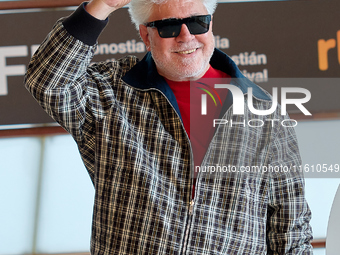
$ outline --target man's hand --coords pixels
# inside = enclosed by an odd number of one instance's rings
[[[86,11],[93,16],[98,19],[104,20],[114,11],[128,4],[131,0],[92,0],[91,2],[86,5]]]

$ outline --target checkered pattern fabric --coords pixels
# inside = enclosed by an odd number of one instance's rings
[[[190,214],[192,181],[191,176],[192,165],[191,145],[177,112],[162,91],[156,88],[140,89],[122,79],[139,60],[130,56],[114,62],[90,64],[95,47],[86,45],[70,35],[59,21],[32,58],[25,78],[26,86],[42,107],[74,137],[95,189],[95,193],[91,245],[91,254],[115,254],[120,255],[143,254],[147,255],[194,254],[218,255],[223,254],[312,254],[311,244],[310,211],[304,197],[304,180],[298,173],[260,173],[255,175],[238,173],[218,175],[213,178],[206,173],[200,173],[197,180],[193,210]],[[262,128],[223,125],[219,127],[208,149],[202,165],[274,165],[297,165],[301,164],[294,130],[267,122]],[[253,98],[253,104],[256,109],[268,109],[271,101]],[[231,106],[223,117],[242,123],[241,117],[233,115]],[[270,119],[283,119],[275,112]],[[244,118],[253,119],[253,115],[247,111]]]

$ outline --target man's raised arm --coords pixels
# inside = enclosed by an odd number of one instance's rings
[[[88,69],[95,51],[97,39],[108,22],[107,18],[109,14],[128,3],[130,0],[94,0],[89,3],[84,3],[77,8],[77,10],[68,17],[60,19],[42,43],[30,61],[25,78],[25,86],[49,115],[65,128],[68,132],[72,134],[76,141],[83,141],[84,129],[90,129],[94,122],[104,118],[106,106],[113,102],[114,95],[110,88],[112,84],[103,78],[99,84],[94,78],[100,76],[102,65],[97,65]],[[112,67],[104,69],[114,73],[116,69],[111,66]]]

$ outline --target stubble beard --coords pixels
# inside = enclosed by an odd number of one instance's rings
[[[203,56],[198,60],[202,62],[197,66],[192,59],[188,59],[184,58],[177,62],[171,64],[167,59],[164,59],[164,57],[157,53],[154,52],[158,52],[153,50],[153,47],[158,47],[154,45],[151,49],[152,55],[156,65],[159,74],[170,80],[177,81],[194,80],[202,77],[208,69],[210,60],[214,51],[214,47],[212,47],[211,52],[207,52],[208,56]],[[212,45],[214,45],[214,38],[212,35]],[[202,45],[196,45],[197,48]],[[177,50],[172,50],[175,51]]]

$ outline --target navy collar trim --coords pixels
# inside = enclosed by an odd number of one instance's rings
[[[175,96],[168,84],[163,77],[159,75],[157,71],[156,66],[150,52],[148,52],[141,61],[136,64],[130,71],[128,71],[126,75],[122,78],[124,82],[138,89],[145,90],[156,89],[162,92],[169,101],[176,111],[181,118],[179,107]]]

